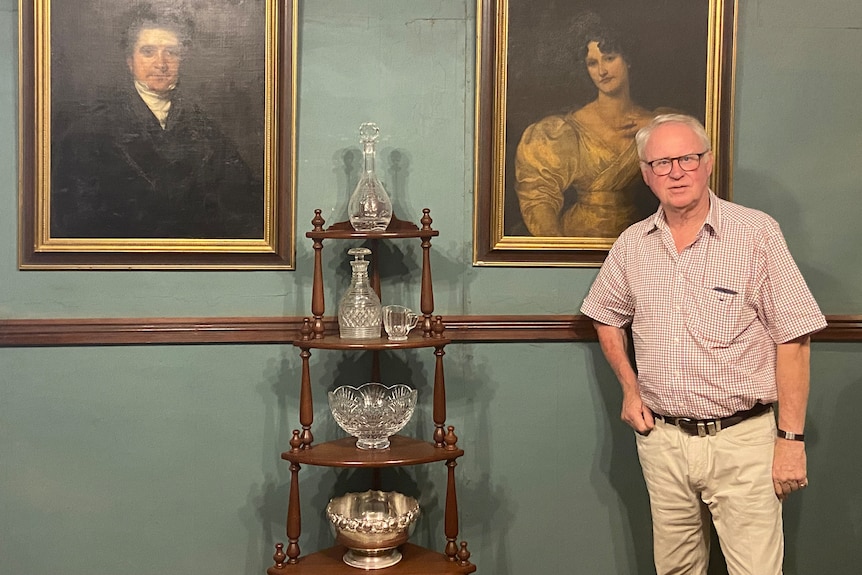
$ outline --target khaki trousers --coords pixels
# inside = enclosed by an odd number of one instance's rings
[[[657,575],[706,575],[709,555],[710,515],[715,526],[730,575],[781,575],[784,547],[782,507],[773,489],[772,465],[776,426],[772,410],[705,437],[691,436],[672,425],[656,419],[656,426],[647,437],[636,434],[639,458],[650,497],[654,542],[654,559]]]

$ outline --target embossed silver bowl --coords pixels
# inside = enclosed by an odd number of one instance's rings
[[[405,426],[413,414],[417,399],[417,391],[404,384],[389,386],[372,382],[357,387],[343,385],[328,393],[330,409],[336,422],[347,433],[357,438],[356,446],[360,449],[384,449],[390,446],[389,437],[395,434]]]
[[[413,498],[396,492],[370,491],[348,494],[331,499],[325,510],[338,543],[348,548],[342,560],[348,565],[366,570],[386,568],[399,562],[402,557],[398,547],[408,541],[420,512],[419,503]]]

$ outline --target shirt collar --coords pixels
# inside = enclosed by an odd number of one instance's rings
[[[710,208],[707,217],[705,221],[705,225],[711,228],[713,235],[717,238],[721,238],[721,225],[722,221],[721,212],[721,205],[716,195],[715,195],[710,188],[709,192]]]
[[[166,93],[158,93],[149,89],[147,85],[137,80],[134,80],[134,85],[136,90],[146,102],[170,102],[173,90],[176,88],[176,84],[171,85]]]
[[[167,117],[172,104],[171,96],[176,85],[170,86],[170,91],[166,94],[160,94],[149,90],[147,86],[139,81],[135,80],[134,85],[137,92],[158,121],[163,131],[166,127]]]
[[[706,218],[704,224],[716,238],[720,238],[721,232],[721,205],[714,193],[708,189],[709,197],[710,207]],[[663,229],[667,228],[663,207],[659,206],[652,218],[652,226],[647,227],[644,235],[648,235],[657,230]]]

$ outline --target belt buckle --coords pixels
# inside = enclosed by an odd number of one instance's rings
[[[684,417],[680,417],[675,419],[677,426],[684,430],[686,426],[692,429],[696,429],[696,433],[697,437],[715,436],[722,428],[721,420],[700,420]]]
[[[699,437],[714,436],[721,430],[721,420],[709,420],[707,421],[700,421],[696,424]]]

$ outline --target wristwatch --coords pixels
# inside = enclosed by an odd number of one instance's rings
[[[804,434],[798,434],[790,432],[787,432],[781,429],[777,429],[777,436],[789,440],[800,441],[804,441]]]

